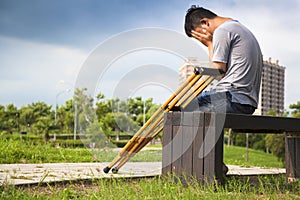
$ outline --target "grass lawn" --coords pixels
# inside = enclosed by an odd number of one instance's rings
[[[118,154],[118,152],[112,149],[99,149],[77,148],[60,148],[52,146],[51,144],[40,145],[33,144],[29,141],[25,141],[13,139],[8,139],[0,138],[0,164],[9,163],[44,163],[67,162],[111,162]],[[282,163],[278,161],[276,157],[271,154],[264,153],[266,152],[249,149],[248,162],[245,162],[246,149],[242,147],[230,146],[224,145],[224,162],[231,165],[248,166],[273,167],[279,168],[284,167]],[[154,162],[161,161],[161,149],[159,145],[151,146],[150,150],[138,152],[130,161],[137,162],[141,161],[146,162]]]
[[[122,200],[157,199],[169,200],[178,199],[205,199],[209,200],[214,199],[225,199],[236,200],[245,199],[249,200],[254,199],[299,199],[300,195],[299,191],[300,187],[299,183],[291,185],[285,185],[285,176],[276,177],[272,177],[259,177],[257,182],[252,182],[248,179],[244,180],[234,178],[227,180],[225,186],[215,186],[211,185],[205,186],[195,183],[185,186],[177,182],[175,183],[173,178],[165,178],[157,177],[150,179],[102,179],[89,182],[64,183],[41,186],[15,187],[16,186],[6,185],[0,186],[0,199],[21,199],[25,200],[38,199],[85,199]]]
[[[173,178],[166,178],[158,177],[151,179],[105,179],[95,180],[88,182],[76,182],[40,185],[36,186],[28,186],[18,187],[10,185],[5,185],[0,186],[0,199],[103,199],[162,199],[166,200],[171,199],[272,199],[300,199],[300,183],[296,183],[291,185],[286,185],[284,176],[274,177],[269,176],[265,177],[259,177],[257,182],[251,182],[250,179],[240,179],[233,177],[227,180],[225,186],[200,186],[196,182],[188,186],[184,186],[179,183],[175,183]],[[28,142],[0,138],[0,153],[1,163],[40,163],[63,162],[111,162],[118,153],[111,149],[101,150],[81,148],[58,148],[54,147],[50,144],[44,145],[34,145]],[[249,161],[245,163],[245,148],[233,146],[228,147],[224,145],[224,160],[226,164],[245,166],[278,167],[282,167],[282,163],[278,161],[275,156],[259,151],[249,149]],[[130,161],[161,161],[161,148],[157,145],[149,150],[140,152]]]
[[[283,163],[279,161],[277,157],[271,154],[268,154],[260,150],[248,149],[248,162],[246,162],[246,148],[243,147],[231,146],[224,145],[224,161],[226,164],[242,166],[256,166],[270,168],[284,168],[284,164]]]

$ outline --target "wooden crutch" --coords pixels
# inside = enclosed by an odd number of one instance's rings
[[[112,166],[119,162],[117,166],[111,170],[113,173],[117,173],[120,168],[133,156],[137,153],[153,139],[160,133],[163,127],[162,125],[163,119],[163,114],[161,111],[169,112],[175,105],[184,108],[214,80],[214,78],[209,76],[205,78],[195,85],[196,82],[201,78],[202,74],[207,75],[219,75],[220,71],[214,69],[195,67],[194,74],[173,94],[168,100],[147,122],[125,146],[118,156],[114,160],[110,165],[104,168],[104,172],[108,173]],[[158,115],[158,119],[154,120]],[[190,90],[194,86],[191,92]],[[149,126],[151,127],[146,130]],[[162,114],[159,116],[160,112]],[[151,124],[152,120],[154,122]],[[141,133],[146,132],[143,134]]]
[[[160,117],[156,124],[151,125],[157,129],[151,134],[149,132],[148,134],[140,138],[138,142],[133,146],[127,154],[123,156],[119,163],[112,170],[113,173],[117,173],[120,168],[132,157],[137,153],[153,139],[162,131],[163,127],[163,119],[164,118]],[[175,105],[180,106],[184,101],[184,104],[180,107],[184,109],[198,94],[199,94],[215,79],[213,78],[215,77],[207,76],[198,84],[190,91],[188,95],[184,96],[185,98],[182,99]],[[165,111],[165,112],[169,112],[173,106],[169,106]],[[152,128],[148,131],[151,131],[155,128]]]
[[[152,123],[155,118],[162,114],[165,109],[168,108],[170,102],[174,101],[172,100],[178,101],[177,95],[179,95],[182,91],[186,91],[190,88],[201,78],[201,74],[195,71],[195,73],[190,76],[178,89],[175,93],[171,95],[171,97],[159,108],[152,116],[141,128],[133,137],[123,148],[117,157],[106,167],[102,170],[106,173],[108,173],[113,166],[122,159],[122,157],[140,141],[139,139],[142,134],[143,134],[145,129]]]

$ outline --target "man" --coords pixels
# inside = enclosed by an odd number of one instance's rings
[[[236,20],[230,18],[218,16],[214,13],[201,7],[192,6],[187,12],[185,19],[185,31],[188,36],[194,38],[199,41],[208,48],[210,64],[213,67],[225,72],[217,78],[219,80],[214,89],[201,94],[184,109],[186,111],[193,111],[198,110],[206,112],[218,112],[252,114],[257,108],[263,62],[262,54],[258,42],[252,33],[244,26]],[[223,162],[223,173],[226,174],[228,170],[227,166]]]
[[[218,82],[213,90],[205,92],[198,96],[184,111],[192,111],[197,110],[204,111],[219,112],[234,113],[253,114],[254,110],[257,108],[263,62],[262,54],[258,42],[252,33],[244,26],[236,20],[230,18],[218,16],[214,13],[204,8],[200,7],[192,6],[187,12],[185,19],[185,31],[188,36],[194,38],[199,41],[208,48],[210,64],[211,66],[226,72],[218,77]]]

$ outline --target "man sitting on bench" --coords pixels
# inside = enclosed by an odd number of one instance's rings
[[[185,19],[185,31],[187,35],[199,41],[207,47],[209,54],[210,66],[224,71],[224,73],[217,77],[218,82],[212,90],[203,92],[188,105],[184,110],[185,111],[221,112],[222,113],[233,113],[252,114],[257,107],[260,87],[261,76],[263,64],[263,59],[260,47],[254,35],[244,26],[236,20],[230,18],[218,16],[214,13],[202,7],[192,6],[187,12]]]

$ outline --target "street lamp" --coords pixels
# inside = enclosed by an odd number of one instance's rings
[[[145,120],[146,116],[145,117],[146,110],[146,106],[145,102],[146,102],[144,99],[143,104],[143,126],[145,124]]]
[[[74,136],[74,140],[76,140],[76,136],[77,124],[77,115],[76,117],[77,113],[76,115],[77,111],[77,105],[75,101],[73,101],[73,106],[75,107],[74,110],[74,132],[73,130],[74,134],[73,132]],[[70,81],[61,80],[57,83],[61,84],[65,84],[72,88],[74,86],[73,83],[69,82]],[[67,89],[63,91],[62,90],[62,94],[64,92],[69,92],[70,90],[70,88]]]
[[[58,95],[59,96],[64,93],[66,92],[70,92],[72,90],[69,88],[66,89],[57,93],[56,97],[55,110],[55,127],[57,123],[57,110],[58,104],[57,106],[58,102],[57,104]]]

